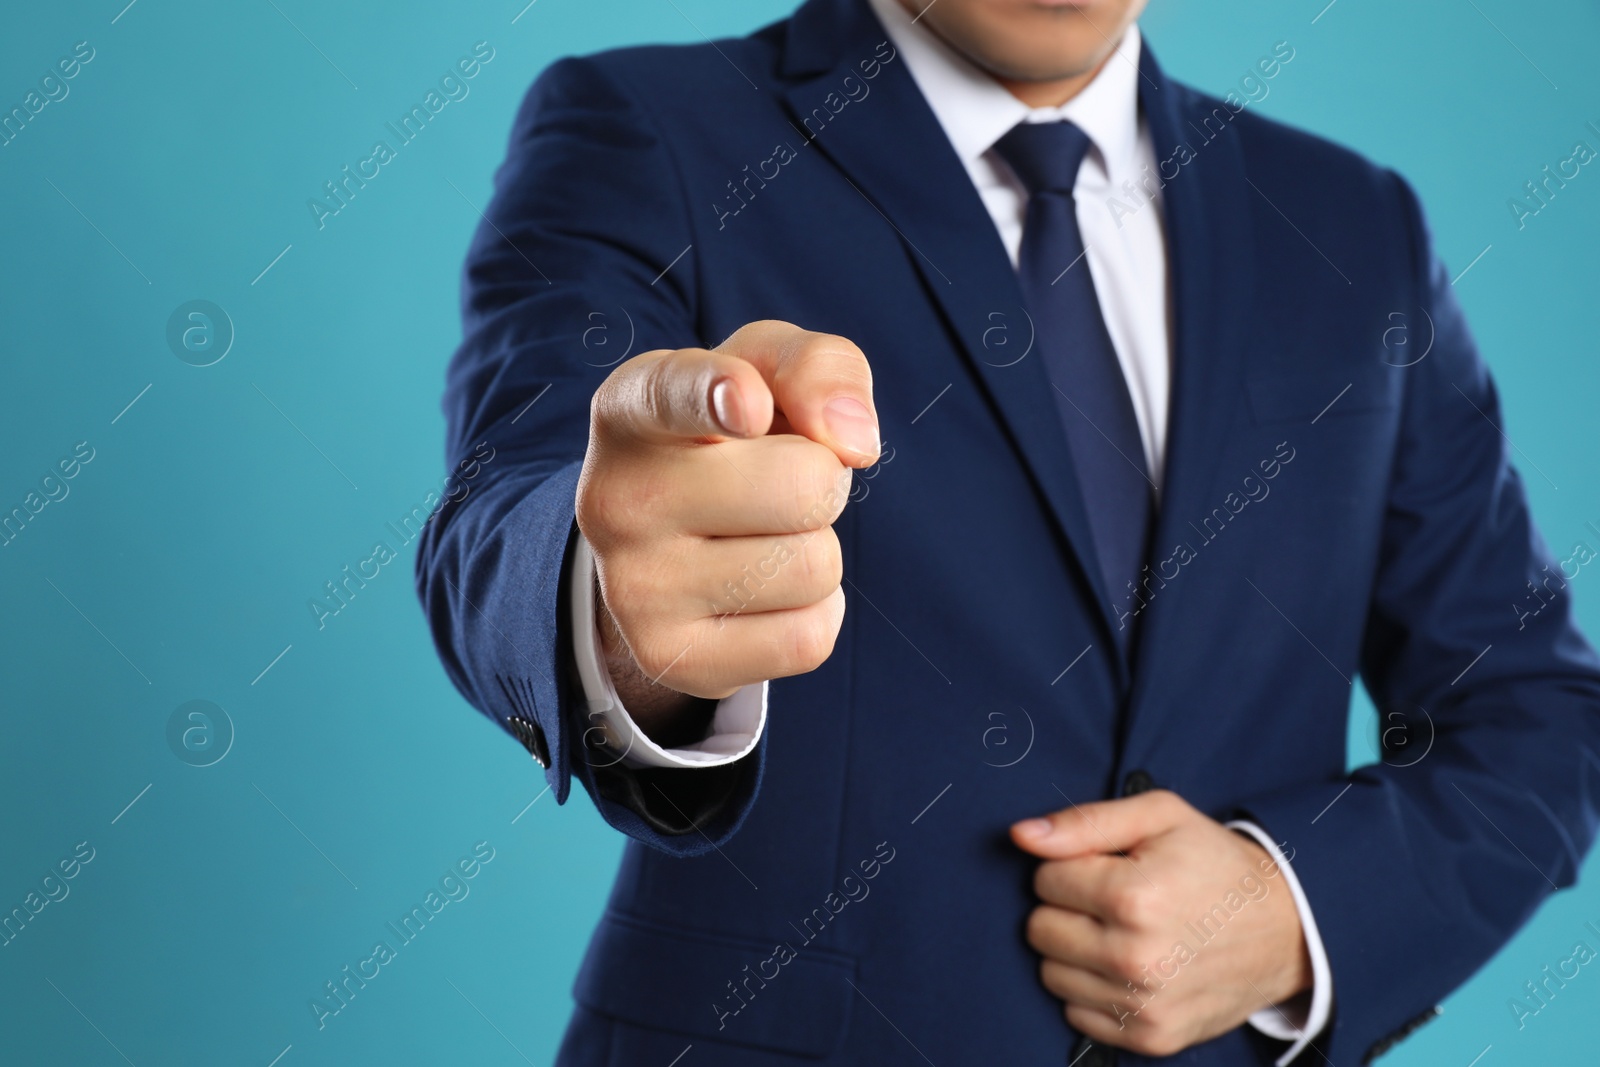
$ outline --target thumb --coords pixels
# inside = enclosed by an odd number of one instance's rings
[[[1136,796],[1069,807],[1045,816],[1020,821],[1011,827],[1012,840],[1019,848],[1045,859],[1063,859],[1098,853],[1116,853],[1132,851],[1146,840],[1170,830],[1189,817],[1194,810],[1176,794],[1165,790],[1152,790]]]
[[[729,353],[695,349],[647,352],[618,366],[595,393],[594,410],[598,426],[613,434],[653,444],[765,435],[774,415],[771,391],[757,368]]]

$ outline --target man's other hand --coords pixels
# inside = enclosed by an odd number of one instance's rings
[[[1239,1026],[1259,1009],[1282,1003],[1311,987],[1310,960],[1294,900],[1274,861],[1259,844],[1198,812],[1174,793],[1156,790],[1128,798],[1077,806],[1012,826],[1015,844],[1043,860],[1036,872],[1035,891],[1042,903],[1029,916],[1026,939],[1041,956],[1041,983],[1064,1002],[1067,1022],[1091,1039],[1146,1055],[1167,1056]]]

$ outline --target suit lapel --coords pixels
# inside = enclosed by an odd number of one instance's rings
[[[1239,409],[1253,281],[1252,198],[1259,196],[1247,178],[1238,132],[1226,121],[1218,133],[1216,117],[1209,132],[1203,121],[1213,110],[1200,96],[1165,78],[1147,49],[1142,59],[1141,102],[1165,183],[1162,191],[1172,309],[1172,382],[1162,499],[1152,551],[1151,571],[1181,543],[1204,549],[1193,524],[1223,502],[1216,490],[1217,459]],[[1126,730],[1148,731],[1174,710],[1172,699],[1151,699],[1169,641],[1191,640],[1197,612],[1215,613],[1217,605],[1189,601],[1182,577],[1154,594],[1142,619]],[[1228,109],[1218,106],[1218,117],[1229,117]]]
[[[810,145],[828,157],[896,231],[986,393],[1008,429],[1019,454],[1040,489],[1094,599],[1108,642],[1115,622],[1093,546],[1088,519],[1044,363],[1032,346],[1032,329],[1015,272],[978,192],[901,58],[896,58],[871,83],[871,94],[823,124]],[[799,131],[817,108],[827,116],[830,93],[837,108],[845,76],[862,76],[858,67],[887,37],[866,3],[849,0],[810,0],[791,20],[784,73],[796,79],[783,94]]]

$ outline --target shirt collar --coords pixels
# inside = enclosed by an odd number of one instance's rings
[[[952,48],[924,24],[914,19],[897,0],[868,0],[965,166],[972,167],[1004,134],[1021,121],[1071,120],[1088,134],[1113,185],[1127,178],[1135,178],[1139,123],[1138,84],[1142,39],[1136,24],[1129,27],[1117,49],[1094,78],[1080,93],[1060,107],[1030,109],[988,74]]]

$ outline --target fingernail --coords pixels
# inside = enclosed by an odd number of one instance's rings
[[[733,378],[723,378],[714,384],[711,395],[713,412],[718,423],[725,432],[736,437],[745,437],[749,431],[740,393]]]
[[[1052,830],[1052,825],[1047,819],[1036,818],[1022,821],[1015,824],[1014,829],[1019,836],[1030,839],[1037,839],[1042,838],[1050,834]]]
[[[824,408],[824,419],[830,431],[837,441],[848,450],[870,459],[875,459],[879,452],[880,445],[876,420],[866,406],[853,397],[841,396],[829,401]]]

